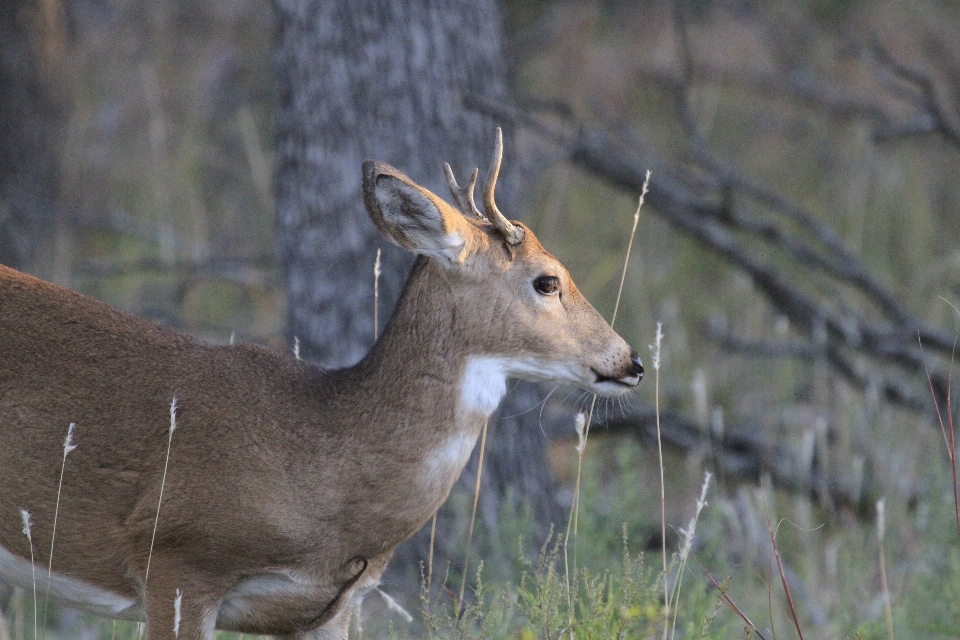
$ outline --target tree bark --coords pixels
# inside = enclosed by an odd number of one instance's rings
[[[373,342],[373,268],[377,247],[384,251],[380,291],[380,324],[385,324],[412,262],[411,255],[384,242],[368,219],[360,196],[360,164],[368,157],[392,164],[441,196],[447,194],[441,163],[449,162],[458,176],[464,177],[478,165],[486,167],[494,140],[494,120],[463,108],[462,95],[467,89],[481,87],[492,96],[505,96],[507,74],[503,64],[498,10],[492,0],[477,2],[436,2],[409,0],[346,2],[281,2],[275,56],[278,91],[276,189],[280,256],[290,294],[289,321],[290,339],[299,338],[302,355],[334,368],[357,362]],[[507,156],[498,185],[498,198],[507,212],[513,210],[515,165]]]
[[[304,2],[277,0],[278,27],[273,54],[278,86],[276,185],[279,254],[289,293],[289,339],[298,341],[301,356],[332,368],[353,364],[367,352],[374,340],[374,264],[377,248],[383,251],[378,324],[385,325],[409,270],[411,256],[382,240],[365,213],[361,197],[361,162],[369,157],[392,164],[440,196],[448,197],[441,163],[448,161],[462,184],[477,165],[485,170],[493,150],[495,120],[463,106],[463,95],[478,90],[495,99],[507,99],[508,70],[504,60],[500,13],[494,0],[437,1],[423,0],[353,0]],[[484,521],[493,526],[503,494],[537,494],[534,511],[544,531],[554,516],[551,481],[536,415],[516,417],[518,401],[525,410],[531,401],[507,399],[503,414],[512,418],[491,424],[485,484],[494,494],[484,498]],[[518,167],[508,130],[505,134],[505,158],[498,183],[497,201],[509,217],[515,217]],[[427,535],[423,533],[398,551],[394,568],[414,569],[427,554]],[[446,552],[455,565],[453,532],[459,529],[448,519],[439,525],[438,563]],[[467,465],[472,474],[476,459]]]

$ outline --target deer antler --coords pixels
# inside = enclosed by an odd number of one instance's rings
[[[478,169],[475,169],[466,187],[460,188],[449,164],[444,162],[444,170],[450,192],[457,204],[461,213],[466,217],[475,216],[485,220],[483,215],[477,210],[474,200],[474,189],[478,175]]]
[[[502,158],[503,145],[501,128],[497,127],[496,141],[493,158],[484,184],[483,199],[483,205],[486,216],[502,234],[510,245],[515,245],[520,243],[525,235],[523,229],[513,224],[503,216],[497,207],[494,200],[494,192]]]

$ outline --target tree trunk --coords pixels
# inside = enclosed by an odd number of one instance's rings
[[[65,42],[60,3],[56,0],[41,3],[22,0],[0,0],[0,138],[0,263],[40,273],[51,278],[49,266],[59,184],[59,167],[58,150],[62,141],[62,102],[55,89],[62,80],[56,68],[62,59]]]
[[[368,158],[386,161],[443,197],[448,197],[441,164],[447,160],[462,183],[477,165],[485,170],[492,152],[496,122],[463,106],[464,93],[479,92],[497,101],[506,97],[508,72],[504,59],[500,13],[494,0],[435,1],[423,0],[353,0],[302,2],[277,0],[278,28],[273,56],[278,82],[276,185],[279,253],[289,293],[289,336],[298,341],[301,356],[333,368],[353,364],[367,352],[374,340],[374,262],[377,249],[383,249],[378,324],[389,318],[412,261],[410,255],[383,241],[365,213],[361,197],[361,162]],[[485,484],[496,494],[484,499],[487,524],[493,525],[503,494],[537,492],[534,511],[544,531],[553,516],[551,482],[535,411],[533,415],[491,423]],[[517,166],[508,130],[497,195],[502,211],[515,218]],[[427,536],[423,533],[400,549],[393,565],[410,569],[426,558]],[[456,540],[442,539],[437,549],[450,553]],[[503,415],[519,413],[508,397]],[[441,522],[440,531],[458,530]]]

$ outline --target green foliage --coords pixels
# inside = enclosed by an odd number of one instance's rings
[[[458,618],[455,604],[423,591],[422,598],[422,615],[427,637],[464,639],[485,638],[551,639],[571,636],[582,640],[645,637],[656,632],[663,622],[662,575],[657,575],[645,566],[643,554],[633,555],[628,551],[625,539],[621,563],[613,569],[596,572],[583,568],[572,573],[568,581],[564,563],[562,537],[557,536],[544,546],[535,562],[527,562],[517,584],[503,584],[490,589],[482,583],[482,568],[477,570],[477,584],[469,601],[463,604]]]
[[[947,548],[937,545],[929,551],[934,557],[931,563],[925,564],[907,596],[906,609],[901,615],[902,625],[910,628],[912,633],[921,634],[927,638],[960,638],[960,547],[954,545]]]

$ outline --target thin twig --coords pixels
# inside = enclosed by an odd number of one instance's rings
[[[767,522],[769,535],[772,546],[773,553],[778,569],[784,591],[789,605],[792,621],[800,640],[803,640],[803,634],[800,625],[796,609],[786,576],[776,539],[776,534],[771,524],[769,513],[766,504],[766,497],[764,494],[764,510]]]
[[[703,566],[694,557],[694,560],[698,565],[701,570],[710,582],[720,593],[720,600],[739,616],[747,625],[754,634],[755,632],[760,639],[766,640],[766,638],[759,629],[733,600],[729,596],[721,586]]]

